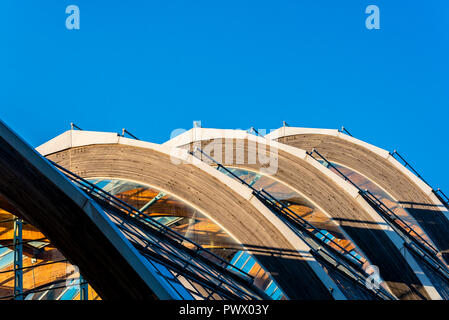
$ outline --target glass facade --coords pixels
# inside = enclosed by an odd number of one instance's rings
[[[267,271],[258,263],[256,259],[245,250],[242,245],[238,243],[233,239],[219,226],[212,221],[199,211],[173,196],[165,193],[153,188],[132,182],[112,179],[92,179],[90,181],[121,200],[137,208],[154,219],[170,228],[183,236],[207,249],[255,278],[255,285],[273,298],[278,299],[285,299],[287,298],[276,284]],[[184,282],[184,287],[189,287],[192,285]],[[246,261],[242,261],[242,257],[246,257]],[[235,269],[229,266],[228,269]]]
[[[373,194],[380,200],[392,211],[410,226],[413,231],[417,233],[422,238],[429,242],[430,240],[424,232],[417,222],[413,217],[406,209],[402,207],[398,201],[397,201],[375,183],[364,176],[347,167],[340,165],[341,164],[331,163],[362,190],[368,190]],[[319,161],[327,167],[332,171],[338,175],[335,169],[330,166],[325,164],[324,161]],[[403,226],[407,229],[411,229],[405,226]]]
[[[342,250],[334,244],[337,244],[349,252],[352,258],[356,259],[363,264],[366,260],[356,249],[355,245],[348,239],[346,238],[338,224],[318,207],[310,201],[284,184],[270,177],[261,175],[255,172],[236,168],[227,168],[234,174],[249,184],[257,190],[263,189],[264,190],[279,200],[296,214],[304,219],[314,226],[320,231],[315,235],[338,251]],[[225,171],[220,169],[221,172],[230,175]]]
[[[366,267],[368,266],[367,260],[357,250],[354,244],[350,240],[346,238],[338,224],[317,206],[303,196],[284,184],[270,177],[259,174],[259,173],[238,168],[232,168],[228,167],[232,174],[221,168],[218,170],[234,179],[234,175],[241,179],[257,190],[264,190],[284,204],[297,215],[303,218],[317,229],[310,229],[316,236],[328,245],[348,258]],[[325,270],[348,299],[373,299],[365,290],[360,288],[341,274],[325,264],[321,263],[321,267]],[[273,290],[273,294],[276,295],[276,290]]]
[[[40,231],[30,224],[24,222],[22,230],[22,239],[21,244],[23,248],[23,254],[22,258],[23,264],[23,299],[28,300],[79,300],[79,274],[74,266],[69,263],[65,258],[49,241]],[[14,248],[13,244],[14,230],[14,221],[17,217],[6,211],[0,208],[0,300],[8,300],[14,297]],[[99,299],[98,295],[89,286],[89,299]]]
[[[415,233],[425,241],[430,242],[430,240],[413,216],[406,210],[408,209],[402,207],[401,204],[392,197],[384,190],[375,183],[369,179],[355,171],[347,167],[335,163],[331,163],[335,168],[324,161],[321,160],[320,162],[338,175],[336,168],[363,190],[367,190],[376,196],[381,201],[405,223],[399,222],[403,228],[414,236]],[[421,259],[417,259],[416,261],[437,290],[444,300],[449,298],[449,284],[431,268],[428,264],[424,263]]]

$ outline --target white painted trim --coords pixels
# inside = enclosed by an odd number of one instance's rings
[[[148,261],[143,258],[112,222],[106,215],[102,209],[92,200],[88,198],[60,172],[53,167],[50,163],[28,144],[17,135],[0,120],[0,136],[4,138],[11,146],[25,158],[40,172],[54,184],[82,209],[85,213],[104,234],[133,268],[140,277],[161,299],[175,299],[177,295],[172,288],[165,283],[156,278],[150,270]]]
[[[68,146],[77,147],[100,144],[116,144],[134,146],[154,150],[169,155],[173,158],[176,158],[182,162],[191,164],[213,176],[247,200],[260,212],[264,215],[267,219],[304,258],[312,269],[327,288],[332,288],[332,294],[335,299],[344,300],[347,299],[335,283],[327,274],[309,252],[310,248],[289,228],[273,213],[269,210],[257,199],[253,197],[251,189],[213,168],[190,154],[186,150],[168,145],[159,145],[152,143],[117,136],[117,134],[109,133],[70,130],[62,134],[70,137],[69,132],[71,131],[71,141],[66,137],[57,136],[58,139],[53,139],[36,149],[46,155],[61,151],[71,147]],[[206,138],[211,139],[215,137],[215,132],[210,131]],[[185,137],[193,137],[187,131],[185,136],[178,141],[188,141]],[[243,131],[237,133],[238,137],[248,134]],[[191,130],[203,129],[201,128],[196,128]],[[225,134],[231,134],[230,130]],[[228,234],[233,235],[225,229]]]
[[[424,288],[432,299],[441,299],[441,297],[422,270],[412,255],[404,253],[403,240],[386,223],[383,219],[359,194],[358,190],[352,185],[335,173],[319,163],[307,154],[305,150],[294,147],[272,140],[268,145],[291,154],[307,162],[333,181],[339,187],[345,191],[348,195],[356,200],[367,212],[386,234],[403,256],[422,284]],[[241,139],[245,139],[266,144],[265,137],[254,136],[244,131],[213,129],[196,128],[190,130],[198,130],[194,137],[200,137],[204,140],[224,138],[221,134],[226,133],[226,138]],[[291,129],[285,131],[293,135],[298,133],[313,132],[319,134],[327,134],[335,136],[343,135],[350,138],[352,138],[341,133],[336,130],[283,127],[277,130]],[[173,141],[168,144],[177,145],[175,144],[183,145],[195,142],[192,134],[186,134],[183,138],[177,141]],[[277,133],[275,131],[271,138],[275,137]],[[363,253],[354,241],[354,245]],[[206,134],[197,133],[205,130]],[[380,149],[373,146],[373,150]],[[297,192],[293,187],[288,186]],[[206,139],[202,138],[207,135]],[[300,129],[298,130],[290,130],[292,129]],[[359,141],[363,144],[367,143]]]
[[[163,146],[177,147],[188,144],[195,141],[206,140],[225,137],[227,138],[238,137],[242,137],[248,134],[245,130],[220,129],[200,128],[193,128],[169,140],[162,144]]]
[[[396,168],[412,181],[420,189],[430,198],[433,203],[443,214],[449,222],[449,211],[433,193],[432,188],[425,183],[397,160],[387,151],[368,143],[345,134],[337,130],[291,127],[282,127],[277,129],[265,136],[268,139],[274,140],[283,137],[301,134],[318,134],[332,136],[337,136],[337,137],[360,146],[387,160]]]

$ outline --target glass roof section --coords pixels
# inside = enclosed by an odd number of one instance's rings
[[[332,164],[359,187],[364,190],[368,190],[384,203],[387,207],[403,220],[420,236],[427,241],[430,242],[429,238],[424,232],[412,215],[406,209],[401,206],[399,202],[394,199],[386,192],[380,187],[376,184],[364,176],[347,167],[340,165],[341,164],[332,163]],[[328,168],[335,173],[338,174],[335,169],[331,166],[327,165]],[[320,160],[321,163],[324,164],[324,160]]]
[[[365,263],[366,259],[357,251],[355,245],[348,239],[344,235],[339,225],[319,208],[306,198],[282,183],[270,177],[265,176],[255,172],[237,168],[227,168],[234,174],[251,185],[258,190],[262,189],[281,201],[292,211],[316,227],[320,230],[318,237],[325,240],[329,245],[333,246],[331,239],[350,252],[353,257]],[[220,169],[221,172],[230,175],[225,171]],[[340,250],[336,246],[335,250]]]
[[[89,181],[99,186],[121,200],[131,205],[190,240],[213,252],[213,253],[234,265],[238,265],[239,259],[236,258],[244,251],[251,260],[250,264],[245,264],[245,271],[255,278],[255,283],[257,287],[267,292],[268,289],[272,290],[272,298],[281,299],[287,298],[268,273],[255,259],[244,250],[243,246],[230,237],[226,232],[203,214],[175,197],[150,187],[132,182],[114,179],[93,179]],[[193,284],[183,280],[184,287],[191,287]],[[276,290],[271,289],[275,286]]]

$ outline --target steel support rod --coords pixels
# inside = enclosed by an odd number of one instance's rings
[[[16,218],[14,222],[14,234],[13,245],[14,251],[14,294],[15,300],[23,300],[23,255],[22,232],[22,219]]]
[[[166,195],[164,192],[159,192],[156,196],[144,205],[144,206],[139,209],[139,211],[143,212],[155,203]]]
[[[70,123],[71,129],[71,130],[78,129],[78,130],[82,130],[82,129],[72,122]]]
[[[253,127],[251,127],[250,129],[250,133],[251,131],[255,133],[256,133],[257,136],[260,136],[259,132]]]
[[[350,136],[353,137],[351,133],[343,126],[342,126],[340,130],[337,131],[344,133],[345,133]]]
[[[126,133],[127,135],[128,133],[128,135],[136,140],[141,140],[139,139],[134,135],[124,128],[122,130],[122,135],[120,136],[124,137]]]

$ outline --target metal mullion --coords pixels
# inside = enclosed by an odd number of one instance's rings
[[[221,281],[220,277],[220,273],[213,269],[208,268],[201,264],[197,261],[193,261],[196,263],[196,267],[203,270],[203,271],[207,272],[212,276],[213,276],[219,281]],[[175,256],[180,254],[181,253],[177,250],[173,249],[172,247],[168,246],[168,250],[167,248],[165,248],[167,253],[169,253],[169,252]],[[185,253],[181,252],[183,256],[183,258],[192,261],[192,260],[191,256]],[[204,250],[201,248],[195,252],[198,253]],[[162,245],[157,244],[161,249],[162,249]],[[193,263],[189,263],[186,265],[193,265]],[[161,239],[160,241],[157,242],[161,242]]]
[[[350,266],[356,262],[357,262],[359,268],[362,270],[362,263],[357,258],[353,262],[354,257],[350,253],[349,251],[342,247],[327,235],[322,235],[334,244],[349,256],[348,258],[344,254],[333,248],[326,243],[304,227],[299,221],[309,226],[313,229],[319,232],[320,230],[301,217],[300,217],[293,212],[281,202],[275,198],[270,194],[262,189],[261,191],[257,191],[251,186],[247,183],[221,164],[216,161],[211,157],[203,152],[200,148],[195,149],[198,150],[208,158],[214,162],[218,166],[217,170],[221,168],[230,174],[238,180],[243,184],[247,186],[254,191],[255,195],[261,200],[266,200],[261,202],[266,202],[270,206],[274,206],[275,211],[280,211],[280,213],[296,221],[296,224],[300,225],[309,235],[310,239],[315,242],[320,241],[318,242],[323,243],[323,247],[332,252],[335,251],[336,256],[342,258],[349,263],[349,267],[344,264],[342,264],[350,273],[355,273]],[[291,223],[287,223],[291,228],[296,229]],[[316,160],[311,153],[307,153],[313,158]],[[283,210],[287,210],[288,215],[284,213]],[[294,217],[298,217],[300,219],[294,219]],[[334,261],[335,259],[333,256],[332,258]],[[264,192],[268,197],[263,194]],[[193,155],[195,153],[190,153]],[[352,183],[354,182],[348,180]],[[341,262],[336,263],[341,264]],[[328,161],[324,159],[326,162]],[[350,256],[351,260],[349,260]],[[338,169],[335,170],[339,171]]]
[[[213,289],[210,284],[204,283],[203,285],[198,279],[194,279],[192,278],[192,281],[198,282],[197,283],[205,286],[212,290],[214,290]],[[188,273],[182,275],[184,276],[182,277],[193,277],[190,275],[194,273],[193,272],[189,270]],[[207,281],[210,282],[209,278],[204,278],[205,280],[203,281]],[[223,291],[222,289],[218,287],[219,291]],[[154,259],[153,257],[149,257],[149,259]],[[217,285],[215,283],[211,283],[215,286]],[[202,277],[205,277],[203,276],[205,275],[201,274]],[[167,267],[169,269],[173,267]],[[228,294],[224,293],[222,293],[226,295]],[[146,255],[145,253],[142,254]],[[160,263],[163,264],[163,262]]]
[[[194,291],[191,289],[186,289],[192,292],[194,292],[195,295],[203,297],[201,298],[207,301],[209,296],[205,296],[202,291],[204,291],[207,293],[212,290],[210,289],[198,282],[185,277],[181,274],[179,274],[178,277],[180,277],[184,279],[185,281],[189,283],[189,285],[196,291]]]
[[[179,260],[181,260],[184,265],[185,263],[185,266],[180,268],[184,269],[188,266],[191,266],[201,271],[210,273],[210,271],[205,268],[204,267],[200,269],[197,265],[195,265],[191,262],[189,262],[194,258],[192,257],[191,256],[190,261],[185,260],[184,258],[177,257],[176,254],[160,246],[159,247],[160,249],[167,254],[176,258]],[[129,234],[133,232],[128,230]],[[134,235],[138,237],[140,236],[136,235]],[[212,273],[211,276],[213,276]]]
[[[16,218],[14,222],[14,236],[13,240],[14,246],[14,292],[15,300],[23,300],[23,257],[22,234],[22,219]]]
[[[232,283],[229,282],[229,280],[223,277],[222,279],[219,278],[213,274],[211,274],[210,270],[207,269],[203,267],[199,270],[195,270],[195,273],[199,271],[200,276],[205,278],[206,279],[215,279],[216,282],[217,280],[219,284],[224,283],[229,286],[233,288],[236,290],[244,293],[247,294],[244,290],[241,289],[237,286]],[[190,266],[195,269],[199,269],[200,268],[189,261],[183,261],[184,265],[181,269],[181,270],[185,270],[189,266]],[[209,276],[210,277],[205,277],[203,272],[206,272]]]
[[[405,232],[411,236],[409,237],[415,238],[410,233],[412,230],[418,237],[420,242],[422,241],[424,245],[429,247],[431,251],[438,252],[437,250],[424,239],[410,226],[399,217],[387,207],[384,203],[368,190],[363,190],[331,163],[314,148],[311,153],[307,153],[310,155],[316,160],[312,155],[313,151],[319,156],[333,168],[337,171],[339,175],[349,182],[358,189],[362,196],[368,194],[372,198],[374,198],[373,204],[385,210],[391,214],[394,218],[400,221],[410,229],[410,232]],[[392,221],[392,223],[399,224],[393,221]],[[400,228],[404,229],[404,228],[399,225]]]
[[[140,213],[145,216],[150,220],[152,225],[157,225],[161,227],[159,228],[164,230],[163,234],[167,232],[173,237],[176,237],[173,240],[177,241],[180,245],[184,245],[181,242],[186,241],[192,244],[197,248],[203,249],[202,247],[190,240],[182,236],[176,232],[156,221],[149,216],[143,213]],[[75,179],[72,177],[77,177],[78,180],[81,181],[95,189],[95,193],[99,195],[100,197],[104,198],[104,194],[108,193],[80,177],[78,177],[66,169],[56,164],[55,165],[59,167],[64,171],[70,174],[72,179]],[[120,204],[119,206],[122,208],[127,207],[131,209],[126,212],[130,213],[130,211],[138,211],[128,204],[112,195],[109,195],[114,203],[118,201]],[[226,266],[231,265],[227,262],[219,257],[210,252],[211,255],[216,257],[218,260],[223,262]],[[137,219],[149,222],[144,219],[142,219],[139,215],[135,215]],[[247,273],[243,272],[242,273],[251,278]],[[183,240],[180,242],[178,241]]]
[[[152,242],[151,245],[155,245],[161,248],[162,248],[162,245],[160,244],[164,244],[162,240],[162,237],[157,237],[153,235],[149,235],[149,234],[142,231],[141,229],[127,221],[127,226],[134,229],[135,230],[139,230],[144,236],[149,237],[151,238],[147,240]],[[170,250],[170,251],[174,251],[171,247]]]
[[[116,197],[109,195],[103,190],[63,168],[56,164],[53,164],[69,175],[69,178],[77,182],[81,185],[90,185],[91,187],[90,193],[104,199],[105,198],[104,194],[108,195],[109,197],[107,201],[101,200],[111,207],[117,206],[117,202],[119,203],[118,207],[119,207],[118,211],[122,212],[122,208],[130,208],[124,211],[128,212],[128,217],[143,220],[140,215],[148,217],[149,221],[145,221],[151,224],[154,228],[157,224],[159,230],[163,230],[163,233],[169,233],[171,237],[171,241],[175,241],[179,245],[183,247],[182,242],[186,241],[192,244],[196,247],[198,252],[202,250],[198,250],[201,246],[173,231],[145,214],[140,212]],[[231,287],[235,287],[236,290],[242,290],[237,286],[235,286],[222,276],[222,280],[210,271],[217,272],[215,267],[223,268],[216,263],[210,262],[207,263],[212,263],[212,267],[205,268],[204,261],[200,263],[197,260],[189,259],[196,262],[194,264],[190,262],[186,265],[195,270],[199,270],[208,274],[208,276],[217,281],[226,282]],[[168,247],[169,249],[159,246],[159,250],[173,258],[184,262],[187,260],[178,257],[169,251],[173,250],[173,247]],[[128,233],[141,240],[142,240],[142,236],[137,235],[128,229]],[[217,256],[217,259],[224,262],[226,266],[233,266]],[[130,215],[135,212],[140,213],[134,217]],[[144,242],[148,243],[149,239],[143,239]],[[123,230],[127,230],[123,226],[119,226]],[[216,256],[212,253],[209,253],[213,256]],[[158,242],[162,242],[161,238]],[[227,271],[225,267],[223,271]],[[253,277],[247,276],[251,279]],[[182,239],[181,243],[178,242]],[[140,243],[139,246],[143,246]],[[246,274],[243,271],[242,274]]]

